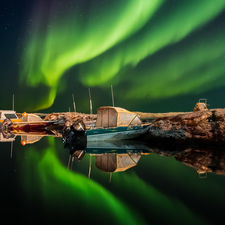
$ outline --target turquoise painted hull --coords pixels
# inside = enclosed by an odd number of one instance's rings
[[[150,149],[143,142],[139,142],[136,140],[117,140],[115,141],[95,141],[87,142],[86,150],[85,150],[87,154],[95,155],[113,153],[117,154],[138,153],[150,153]]]
[[[132,139],[138,137],[142,135],[148,131],[150,126],[149,124],[145,124],[147,125],[127,126],[129,127],[125,126],[112,128],[93,128],[89,130],[86,131],[87,137],[87,141],[98,141],[113,140],[117,140]]]

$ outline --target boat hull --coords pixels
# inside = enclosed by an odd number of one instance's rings
[[[98,141],[115,140],[119,140],[132,139],[140,136],[147,132],[150,126],[148,123],[147,125],[135,126],[122,127],[110,128],[94,128],[86,131],[87,135],[87,141]]]
[[[144,154],[146,153],[150,153],[150,151],[149,147],[146,146],[145,143],[137,141],[138,140],[117,140],[115,141],[99,141],[87,142],[86,151],[87,154],[96,155],[111,153],[127,154],[128,153],[140,153]]]

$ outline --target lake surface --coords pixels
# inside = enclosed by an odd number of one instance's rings
[[[21,221],[25,224],[55,223],[68,224],[162,224],[219,224],[224,215],[225,203],[225,176],[215,173],[223,173],[223,150],[204,150],[195,148],[193,155],[190,149],[182,156],[176,146],[169,151],[162,148],[151,147],[151,145],[135,142],[122,144],[116,143],[107,146],[107,143],[100,146],[87,143],[86,155],[79,161],[71,157],[68,149],[63,147],[62,138],[44,137],[38,142],[22,146],[20,142],[20,136],[13,143],[12,159],[10,143],[0,143],[1,188],[1,195],[2,209],[1,213],[2,219],[7,219],[7,223]],[[209,172],[200,171],[195,165],[187,166],[191,162],[196,162],[197,157],[205,166],[211,163],[206,161],[213,158],[211,167],[204,168]],[[103,170],[114,171],[119,172],[104,172]]]

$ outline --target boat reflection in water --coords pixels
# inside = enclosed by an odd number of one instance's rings
[[[75,157],[78,161],[82,160],[85,154],[90,154],[90,161],[89,176],[90,178],[91,162],[91,157],[94,156],[97,158],[95,164],[98,169],[110,173],[115,172],[124,171],[134,166],[136,166],[139,160],[143,154],[149,154],[149,148],[142,143],[137,142],[129,140],[119,140],[115,142],[111,141],[87,141],[86,129],[84,124],[82,121],[78,121],[67,129],[64,129],[63,136],[64,147],[70,149],[70,156],[68,164],[68,170],[69,168],[71,159],[73,163]]]
[[[70,127],[64,127],[62,133],[64,147],[70,149],[70,157],[69,164],[72,157],[72,161],[75,159],[81,161],[85,154],[90,154],[90,160],[94,155],[96,159],[95,165],[98,169],[110,173],[124,171],[132,167],[136,166],[142,156],[150,153],[155,153],[161,156],[165,156],[169,157],[174,156],[177,161],[179,161],[188,166],[194,168],[200,177],[207,177],[207,173],[214,173],[222,175],[225,175],[225,148],[209,148],[198,146],[180,146],[178,145],[168,150],[168,146],[160,147],[151,146],[151,144],[140,142],[137,140],[131,140],[109,141],[89,142],[87,141],[86,128],[82,121],[79,120]],[[33,123],[32,126],[28,125],[24,126],[9,126],[5,123],[5,127],[1,125],[0,134],[0,142],[13,142],[17,136],[20,136],[22,145],[32,144],[40,140],[44,136],[49,136],[58,137],[53,130],[43,129],[43,121],[41,125],[37,123]],[[90,170],[89,172],[89,178],[90,176]]]
[[[143,143],[128,140],[130,141],[121,140],[116,142],[87,142],[86,150],[83,145],[83,149],[73,149],[70,153],[72,157],[72,162],[74,158],[80,161],[83,157],[85,153],[90,155],[90,161],[92,156],[95,156],[96,161],[95,162],[96,167],[100,170],[108,173],[121,172],[126,170],[137,165],[139,160],[140,160],[141,156],[150,154],[150,149]],[[89,178],[90,176],[90,168],[89,169]],[[91,167],[91,160],[90,165]]]
[[[4,111],[1,112],[0,129],[0,142],[11,142],[15,140],[16,136],[20,136],[21,138],[21,144],[24,145],[28,144],[32,144],[38,141],[44,136],[57,136],[51,130],[47,129],[47,128],[51,127],[54,123],[54,121],[46,121],[42,120],[39,116],[32,114],[23,113],[21,116],[21,119],[19,119],[14,111]]]
[[[134,140],[123,140],[115,142],[102,142],[104,141],[96,142],[88,142],[84,145],[80,145],[76,142],[73,148],[74,149],[70,148],[70,152],[73,162],[74,158],[80,161],[84,156],[86,154],[90,154],[90,156],[95,156],[96,159],[95,164],[98,169],[105,172],[111,173],[115,172],[124,171],[132,167],[136,166],[142,155],[148,155],[151,151],[151,153],[155,153],[161,156],[174,157],[178,161],[190,167],[194,168],[199,175],[200,178],[206,178],[208,173],[214,173],[222,175],[225,175],[225,149],[215,148],[204,148],[200,146],[181,146],[177,145],[175,150],[165,150],[169,148],[165,146],[159,148],[145,143]],[[71,163],[69,161],[68,165]],[[91,166],[91,160],[90,163]],[[89,174],[90,177],[90,171]]]
[[[28,144],[32,144],[40,140],[42,137],[47,136],[51,136],[56,137],[56,136],[52,131],[45,129],[44,128],[46,124],[41,124],[41,126],[38,122],[36,123],[31,124],[33,125],[27,124],[28,125],[19,126],[15,125],[13,126],[6,124],[1,125],[0,128],[0,142],[10,142],[14,141],[17,136],[20,136],[21,138],[21,144],[24,145]]]

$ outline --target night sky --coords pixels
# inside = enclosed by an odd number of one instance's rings
[[[74,94],[78,112],[89,112],[89,101],[88,90],[90,86],[94,111],[100,106],[112,104],[110,87],[113,85],[115,100],[115,105],[133,111],[156,112],[181,111],[192,111],[195,104],[199,98],[207,98],[211,108],[224,108],[225,89],[225,0],[178,0],[148,0],[124,0],[119,1],[99,0],[95,1],[91,0],[46,1],[42,0],[20,1],[9,1],[3,0],[0,4],[0,27],[1,31],[0,56],[1,87],[0,92],[1,100],[0,109],[8,109],[12,107],[12,94],[15,94],[15,109],[19,112],[26,111],[30,112],[39,110],[48,112],[72,110],[72,98],[70,94]]]
[[[12,95],[15,95],[15,111],[20,112],[65,112],[72,108],[72,94],[74,94],[78,112],[89,113],[89,87],[91,91],[94,114],[99,106],[112,105],[111,92],[112,84],[116,105],[132,111],[155,112],[171,112],[192,111],[199,98],[207,98],[211,108],[225,108],[225,0],[68,0],[64,1],[54,0],[0,0],[0,74],[1,80],[0,97],[0,109],[12,109]],[[195,170],[184,165],[173,158],[162,157],[153,153],[142,157],[137,166],[121,173],[113,174],[112,183],[108,183],[109,175],[99,171],[93,165],[91,179],[87,178],[90,157],[86,154],[82,162],[75,162],[73,171],[67,170],[69,152],[64,148],[60,138],[44,138],[35,144],[22,146],[19,137],[13,144],[13,157],[10,159],[10,143],[2,143],[0,148],[1,184],[1,197],[4,210],[1,214],[7,216],[7,221],[19,222],[22,217],[23,224],[65,221],[61,224],[83,224],[96,222],[105,224],[160,224],[220,224],[224,211],[224,176],[208,173],[208,179],[200,179]]]

